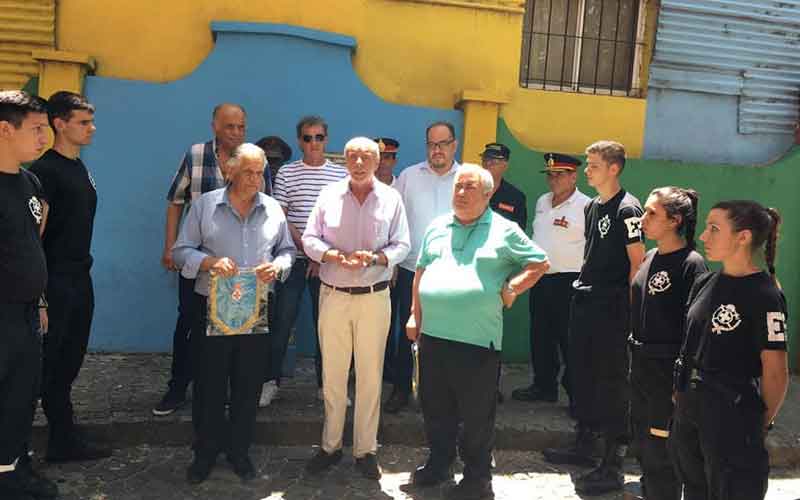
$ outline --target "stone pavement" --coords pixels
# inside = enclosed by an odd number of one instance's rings
[[[150,411],[163,394],[169,376],[170,356],[161,354],[92,354],[87,357],[73,391],[76,414],[88,433],[110,439],[115,447],[146,445],[165,446],[184,446],[191,442],[192,431],[190,405],[167,417],[154,417]],[[525,365],[504,365],[503,383],[507,401],[498,407],[496,448],[500,449],[538,451],[550,446],[565,444],[571,439],[573,422],[568,418],[564,394],[559,404],[515,402],[509,397],[512,389],[528,384],[528,371]],[[255,441],[260,444],[296,446],[317,444],[322,431],[323,405],[317,400],[313,364],[310,359],[299,358],[294,377],[285,379],[278,400],[258,413]],[[800,377],[795,376],[775,429],[768,435],[767,442],[773,466],[786,467],[800,467]],[[382,444],[425,446],[421,413],[411,410],[395,415],[382,415],[379,440]],[[34,427],[34,443],[41,450],[46,435],[45,420],[39,410]],[[384,385],[384,393],[388,395],[390,385]],[[348,418],[347,433],[353,428]],[[351,438],[346,434],[345,443]]]
[[[200,485],[191,487],[185,480],[185,469],[191,458],[188,446],[174,447],[140,445],[114,451],[114,456],[103,461],[41,467],[42,472],[59,484],[62,500],[120,500],[163,499],[180,500],[199,499],[222,500],[307,500],[354,499],[373,500],[396,499],[437,500],[442,498],[442,488],[416,490],[406,487],[410,471],[425,458],[424,451],[419,448],[399,446],[385,446],[380,449],[379,455],[385,474],[379,483],[364,479],[353,469],[351,457],[346,456],[338,466],[318,477],[308,477],[303,468],[305,460],[314,452],[311,447],[274,447],[256,446],[250,451],[258,473],[257,479],[244,484],[233,473],[224,458],[220,457],[209,479]],[[582,498],[575,493],[570,476],[580,470],[568,467],[556,468],[544,462],[538,452],[500,451],[496,453],[497,467],[492,481],[497,500],[545,500]],[[783,469],[772,471],[767,500],[795,500],[800,498],[800,469]],[[626,467],[628,481],[638,480],[636,467],[631,462]],[[616,493],[591,498],[601,500],[622,499],[622,494]]]

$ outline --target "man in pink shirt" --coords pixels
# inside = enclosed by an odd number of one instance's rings
[[[307,464],[306,469],[312,474],[324,471],[340,460],[347,402],[347,384],[351,358],[355,364],[356,379],[353,450],[356,466],[365,477],[376,480],[382,475],[376,457],[384,353],[390,318],[389,283],[394,267],[406,257],[410,248],[410,239],[405,210],[399,193],[375,178],[380,154],[378,144],[368,138],[356,137],[345,145],[345,155],[349,177],[323,188],[310,215],[302,240],[304,250],[310,259],[320,263],[320,277],[322,284],[320,294],[319,338],[323,360],[323,389],[325,408],[325,419],[320,450]]]

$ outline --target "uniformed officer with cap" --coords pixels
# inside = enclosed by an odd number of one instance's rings
[[[491,173],[494,183],[494,189],[490,201],[490,208],[503,217],[516,223],[525,232],[527,224],[527,202],[524,193],[508,181],[504,180],[503,177],[508,168],[510,156],[510,150],[506,145],[499,143],[490,143],[485,145],[485,149],[481,155],[483,167]],[[502,403],[504,399],[501,389],[500,381],[502,369],[502,364],[498,372],[498,389],[497,394],[498,402]]]
[[[264,151],[268,162],[271,182],[274,184],[278,169],[284,164],[290,160],[292,155],[292,149],[286,142],[279,137],[275,136],[267,136],[254,143]],[[269,185],[267,193],[271,194],[272,185]]]
[[[533,378],[530,386],[514,390],[511,397],[516,400],[556,402],[558,398],[558,378],[562,362],[565,366],[561,381],[569,396],[569,374],[567,364],[567,346],[570,306],[574,292],[572,284],[578,277],[582,263],[585,243],[585,222],[584,209],[591,199],[577,189],[577,167],[581,165],[581,161],[571,156],[557,153],[546,153],[544,157],[545,173],[550,191],[544,194],[537,200],[533,224],[532,239],[547,252],[551,260],[551,266],[548,272],[532,290],[529,299],[531,317],[530,338],[530,349]]]
[[[393,383],[399,383],[395,374],[398,360],[397,335],[405,335],[402,331],[396,333],[397,307],[399,292],[395,286],[397,277],[397,268],[395,268],[391,283],[390,295],[391,311],[389,333],[387,337],[384,360],[383,379]],[[399,148],[399,141],[389,137],[377,137],[373,139],[378,145],[380,153],[380,162],[375,177],[383,183],[390,186],[394,184],[395,178],[393,170],[397,162],[397,156]],[[404,405],[402,400],[390,397],[383,406],[390,413],[396,413]]]
[[[387,137],[378,137],[373,140],[379,145],[380,155],[380,163],[375,175],[383,183],[391,186],[395,178],[393,170],[397,162],[397,156],[399,148],[399,142],[395,139]]]
[[[523,192],[509,182],[503,179],[504,175],[508,168],[510,156],[510,148],[500,143],[490,143],[485,145],[485,149],[481,155],[482,161],[482,166],[492,174],[495,188],[490,201],[491,208],[500,215],[518,224],[524,232],[527,225],[527,209],[526,198]]]

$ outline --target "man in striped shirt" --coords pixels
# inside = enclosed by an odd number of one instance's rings
[[[316,371],[318,387],[322,387],[322,362],[317,333],[319,292],[320,288],[319,264],[308,259],[303,250],[301,238],[306,227],[307,221],[322,188],[347,176],[347,169],[335,164],[325,158],[325,150],[328,140],[328,125],[320,116],[308,116],[301,119],[296,127],[298,143],[303,155],[302,159],[282,166],[278,171],[275,181],[273,195],[283,208],[287,218],[288,226],[298,252],[297,258],[286,281],[277,285],[274,323],[271,328],[272,347],[270,369],[263,387],[259,406],[268,406],[277,393],[285,354],[291,329],[297,318],[299,303],[307,285],[311,296],[313,330],[316,343]]]

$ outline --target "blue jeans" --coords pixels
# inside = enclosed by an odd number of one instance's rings
[[[274,313],[274,324],[271,328],[271,360],[266,379],[267,381],[274,380],[280,385],[281,373],[291,331],[296,321],[303,292],[307,285],[311,297],[313,324],[313,334],[315,339],[316,349],[315,364],[318,387],[322,387],[322,359],[320,351],[318,333],[319,303],[320,279],[316,277],[305,278],[309,262],[307,259],[297,259],[293,265],[290,274],[285,282],[276,284],[276,293]]]

